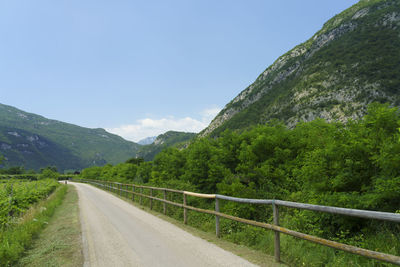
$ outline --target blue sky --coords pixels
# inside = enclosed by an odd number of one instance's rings
[[[50,118],[92,128],[105,128],[130,140],[138,141],[144,137],[158,135],[168,130],[199,131],[207,125],[220,109],[256,79],[258,75],[284,53],[312,36],[329,18],[358,2],[354,0],[323,1],[319,0],[245,0],[211,0],[152,1],[117,0],[0,0],[0,103],[9,105]]]

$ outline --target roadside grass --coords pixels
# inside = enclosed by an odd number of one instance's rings
[[[263,252],[264,251],[256,250],[252,249],[247,246],[236,244],[228,240],[221,238],[216,237],[215,233],[203,230],[195,227],[188,224],[185,224],[181,221],[160,212],[155,209],[151,209],[143,202],[144,206],[137,202],[138,197],[134,198],[137,199],[134,201],[130,198],[125,197],[118,194],[118,193],[107,191],[115,196],[120,198],[137,207],[163,220],[173,224],[182,229],[196,236],[214,244],[223,249],[241,257],[256,265],[266,267],[282,267],[287,265],[280,263],[276,263],[273,256],[269,255],[267,250]],[[176,208],[167,205],[167,209],[171,209]],[[196,213],[190,212],[189,218]]]
[[[79,216],[78,196],[75,187],[69,184],[66,188],[66,192],[65,197],[62,203],[55,211],[52,217],[48,222],[48,226],[42,231],[34,242],[30,249],[26,251],[15,266],[83,266],[83,261],[81,231]]]

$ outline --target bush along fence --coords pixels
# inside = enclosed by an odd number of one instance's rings
[[[274,252],[275,260],[280,263],[280,233],[288,235],[315,243],[369,258],[394,264],[400,266],[400,257],[395,255],[386,254],[349,245],[329,240],[298,232],[279,226],[279,206],[323,212],[335,214],[388,221],[400,223],[400,214],[385,212],[351,209],[328,206],[317,205],[277,200],[239,198],[215,194],[204,194],[178,190],[172,189],[130,184],[124,184],[115,182],[92,180],[74,179],[74,181],[88,183],[116,193],[122,196],[123,192],[126,196],[130,195],[133,201],[135,196],[139,197],[139,203],[143,204],[142,198],[149,198],[150,209],[153,209],[153,200],[163,202],[163,213],[166,214],[167,204],[183,208],[183,219],[185,224],[187,224],[188,210],[215,215],[215,225],[217,238],[220,236],[220,228],[219,219],[224,218],[246,224],[275,231],[274,244],[275,248]],[[240,203],[272,205],[273,211],[273,224],[264,223],[237,217],[219,212],[219,200],[226,200]],[[191,196],[200,198],[215,199],[215,210],[209,210],[193,207],[187,205],[187,196]],[[167,200],[167,192],[171,193],[182,194],[183,198],[183,202],[179,203]],[[153,196],[153,191],[159,191],[163,192],[163,199]],[[149,195],[144,194],[143,188],[149,190]]]

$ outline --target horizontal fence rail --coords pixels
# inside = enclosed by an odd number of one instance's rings
[[[184,212],[183,218],[185,225],[187,222],[188,210],[214,215],[216,220],[216,236],[220,237],[219,219],[223,218],[262,228],[272,230],[275,232],[274,244],[275,248],[275,261],[280,262],[280,233],[286,234],[292,236],[315,243],[369,258],[394,264],[400,266],[400,257],[395,255],[386,254],[357,247],[325,239],[295,231],[279,226],[279,206],[323,212],[342,215],[395,222],[400,223],[400,214],[393,213],[353,209],[293,202],[278,200],[254,199],[239,198],[215,194],[205,194],[179,190],[131,184],[126,184],[114,182],[94,180],[78,180],[74,179],[75,181],[88,183],[99,186],[119,194],[131,194],[132,200],[136,196],[140,197],[140,204],[142,204],[142,197],[146,198],[150,200],[150,209],[152,209],[152,200],[163,202],[163,211],[166,215],[166,204],[178,207],[183,208]],[[273,211],[273,224],[269,224],[241,218],[219,212],[219,200],[231,201],[240,203],[272,205]],[[215,210],[210,210],[189,206],[187,204],[187,196],[209,199],[215,199]],[[183,203],[179,203],[167,200],[167,192],[183,194]],[[163,199],[153,196],[153,190],[164,192]],[[143,194],[143,189],[150,189],[150,195]],[[140,193],[135,190],[141,189]]]
[[[275,204],[280,206],[284,206],[294,208],[310,210],[330,213],[364,218],[382,220],[396,222],[400,222],[400,215],[395,213],[383,212],[363,210],[343,208],[337,207],[318,205],[300,203],[287,201],[277,200],[250,199],[239,198],[221,195],[214,195],[217,197],[215,198],[231,201],[242,203],[255,204]]]

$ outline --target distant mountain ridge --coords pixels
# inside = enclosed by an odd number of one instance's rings
[[[151,144],[156,140],[157,136],[151,136],[153,137],[148,137],[143,139],[138,142],[136,142],[140,145],[147,145]]]
[[[126,160],[135,156],[140,146],[133,142],[128,141],[116,135],[107,132],[103,129],[91,129],[78,126],[71,124],[45,118],[36,114],[28,113],[11,106],[0,104],[0,154],[5,157],[4,165],[9,166],[23,166],[27,169],[37,169],[51,165],[56,167],[61,171],[70,169],[75,170],[84,168],[95,165],[103,165],[107,163],[115,164]]]
[[[217,135],[226,129],[238,130],[247,128],[253,125],[265,123],[273,119],[279,119],[292,128],[300,121],[310,121],[319,117],[329,121],[336,120],[345,122],[349,119],[357,119],[364,115],[368,104],[375,101],[382,102],[388,102],[394,106],[400,106],[400,0],[363,0],[348,9],[337,15],[324,24],[323,28],[307,41],[299,45],[280,57],[259,76],[256,81],[244,90],[236,97],[218,114],[207,128],[201,132],[200,136]]]
[[[153,143],[141,147],[136,155],[143,158],[147,161],[153,160],[156,155],[164,149],[170,147],[178,147],[183,146],[197,135],[192,133],[173,131],[169,131],[156,137]]]

